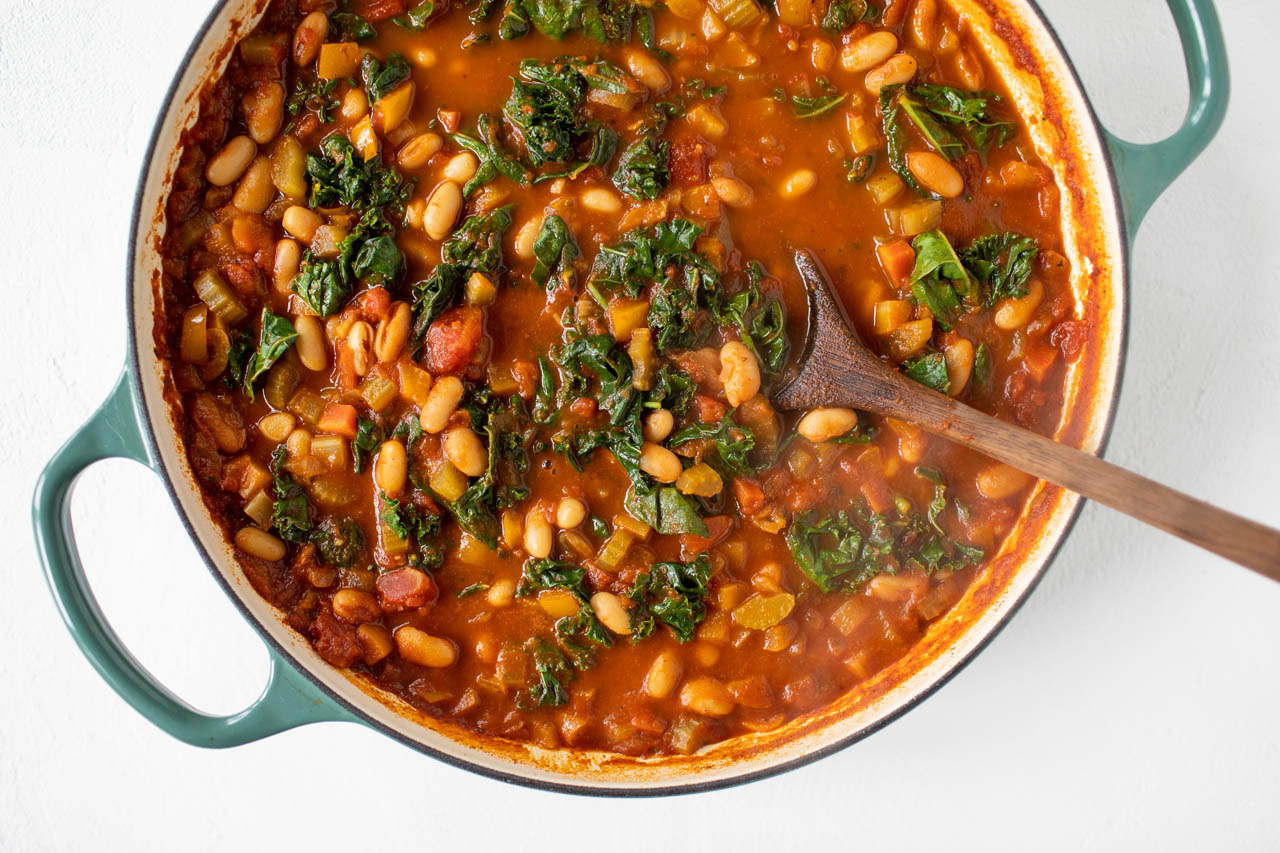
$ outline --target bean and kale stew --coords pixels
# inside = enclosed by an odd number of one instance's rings
[[[651,6],[626,0],[354,0],[275,2],[205,93],[169,197],[161,349],[168,353],[188,458],[253,583],[326,660],[398,695],[424,713],[491,736],[632,755],[682,754],[743,733],[768,731],[831,702],[899,658],[959,599],[1020,516],[1033,483],[1023,474],[930,437],[911,425],[834,407],[783,416],[769,399],[801,347],[807,305],[792,253],[805,247],[824,263],[864,340],[913,379],[994,414],[1049,433],[1062,413],[1064,377],[1085,336],[1063,254],[1058,189],[965,25],[935,0],[673,0]]]

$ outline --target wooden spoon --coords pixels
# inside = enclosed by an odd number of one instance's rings
[[[824,272],[805,251],[797,251],[794,261],[807,289],[809,304],[807,339],[794,376],[773,395],[773,405],[784,411],[833,406],[859,409],[909,422],[1033,475],[1111,507],[1280,582],[1280,531],[1225,511],[1090,455],[978,411],[907,378],[867,349],[836,303]]]

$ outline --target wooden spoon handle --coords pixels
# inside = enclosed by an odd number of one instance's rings
[[[898,394],[888,394],[876,401],[883,414],[906,420],[1030,474],[1079,493],[1226,558],[1274,580],[1280,581],[1280,531],[1218,508],[1081,451],[994,418],[898,376]]]

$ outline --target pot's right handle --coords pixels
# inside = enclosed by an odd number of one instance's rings
[[[1182,42],[1189,82],[1190,102],[1182,126],[1171,136],[1156,143],[1132,143],[1103,130],[1114,163],[1130,241],[1134,237],[1143,218],[1160,195],[1208,145],[1222,124],[1228,104],[1230,83],[1227,56],[1220,21],[1212,0],[1167,0]]]
[[[327,721],[354,721],[353,716],[330,699],[271,649],[270,672],[265,690],[248,708],[228,716],[209,715],[192,708],[159,683],[129,652],[104,617],[85,578],[69,519],[70,490],[79,474],[92,463],[112,457],[133,459],[161,473],[143,441],[132,384],[126,371],[99,410],[67,442],[49,462],[36,486],[33,514],[37,547],[51,590],[63,618],[84,655],[104,679],[133,708],[170,735],[192,745],[217,748],[235,746],[308,723]]]

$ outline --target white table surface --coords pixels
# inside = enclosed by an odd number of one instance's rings
[[[319,724],[226,752],[204,751],[171,740],[126,706],[87,665],[57,616],[38,569],[30,534],[30,492],[40,466],[111,388],[123,360],[125,243],[135,179],[168,78],[206,12],[206,3],[153,0],[80,4],[8,0],[0,4],[0,187],[9,206],[0,271],[6,318],[0,344],[8,403],[0,417],[0,517],[7,549],[0,567],[0,848],[14,851],[326,849],[669,849],[1163,849],[1275,849],[1280,840],[1280,724],[1280,587],[1092,504],[1037,592],[988,650],[930,700],[879,734],[815,765],[743,788],[661,801],[602,801],[518,789],[445,766],[358,725]],[[1152,210],[1134,251],[1130,359],[1108,458],[1232,509],[1280,525],[1280,357],[1275,344],[1280,305],[1280,119],[1274,88],[1280,5],[1268,0],[1219,0],[1234,70],[1232,107],[1219,138]],[[73,511],[94,589],[123,639],[162,680],[202,709],[230,713],[256,696],[266,669],[264,649],[206,572],[155,478],[132,463],[110,461],[87,472],[74,495]],[[1138,139],[1155,139],[1173,128],[1182,114],[1186,87],[1172,22],[1160,0],[1042,0],[1107,123]]]

